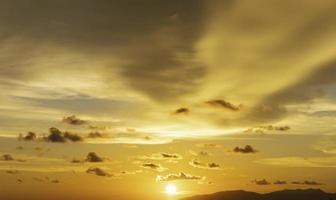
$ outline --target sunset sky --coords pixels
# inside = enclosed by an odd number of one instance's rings
[[[172,200],[194,195],[229,190],[243,190],[263,192],[285,189],[308,188],[318,188],[336,193],[336,1],[296,0],[45,0],[0,0],[0,198],[14,200],[38,200],[42,199],[61,200],[93,199],[97,200],[120,199]]]

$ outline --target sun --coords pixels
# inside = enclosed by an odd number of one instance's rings
[[[177,191],[176,188],[177,187],[173,184],[168,184],[166,187],[166,193],[170,195],[175,195]]]

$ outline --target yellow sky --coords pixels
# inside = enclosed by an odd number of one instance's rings
[[[49,197],[69,199],[73,198],[102,199],[117,198],[134,199],[139,196],[149,199],[177,199],[181,197],[227,190],[240,189],[263,192],[287,188],[302,188],[315,187],[335,192],[335,176],[333,171],[336,166],[335,124],[336,110],[336,78],[335,58],[336,26],[335,1],[282,1],[273,0],[209,1],[195,0],[177,1],[151,0],[99,1],[5,0],[0,3],[0,196],[15,199],[41,199]],[[173,183],[177,190],[175,195],[165,194],[165,187]],[[98,157],[89,159],[91,151]],[[286,184],[273,184],[277,181],[286,181]]]

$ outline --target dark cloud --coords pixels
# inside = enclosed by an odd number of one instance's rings
[[[105,160],[99,156],[94,152],[89,152],[86,157],[85,161],[88,162],[102,162]]]
[[[256,150],[252,147],[253,146],[247,145],[244,147],[238,147],[238,146],[233,149],[233,152],[246,154],[251,153],[255,153],[258,151]]]
[[[216,99],[218,100],[212,100],[206,101],[206,104],[210,105],[210,106],[223,108],[233,111],[238,111],[242,109],[242,105],[241,104],[239,105],[235,105],[227,101],[220,99]]]
[[[51,127],[49,130],[50,134],[46,137],[44,139],[49,142],[54,142],[63,143],[67,141],[76,142],[82,141],[84,139],[80,136],[69,132],[62,132],[58,129],[54,127]]]
[[[52,183],[60,183],[60,181],[56,179],[54,180],[49,181]]]
[[[260,179],[262,180],[254,180],[254,183],[257,185],[268,185],[272,184],[265,179]]]
[[[247,129],[245,132],[252,133],[264,133],[264,131],[286,131],[290,130],[290,126],[280,126],[269,125],[265,126],[255,126],[257,127]]]
[[[164,168],[160,165],[159,164],[151,163],[145,163],[141,165],[141,167],[149,169],[152,169],[158,171],[163,171]]]
[[[0,157],[0,161],[14,161],[15,159],[9,154],[4,154]]]
[[[178,154],[172,153],[166,153],[162,152],[160,153],[156,153],[149,155],[142,156],[138,156],[138,159],[145,160],[177,160],[182,159],[182,156]]]
[[[291,184],[298,185],[313,185],[311,186],[316,185],[322,185],[324,184],[314,181],[307,181],[307,180],[302,182],[298,181],[292,181]]]
[[[28,3],[15,0],[0,3],[0,25],[5,28],[0,31],[0,35],[3,40],[13,37],[30,42],[22,42],[22,49],[10,55],[10,61],[2,61],[16,65],[15,70],[5,64],[3,74],[24,78],[37,75],[24,68],[33,55],[28,54],[26,50],[34,47],[35,41],[40,41],[40,43],[53,45],[77,51],[90,56],[107,54],[112,55],[123,61],[120,65],[119,71],[127,85],[156,99],[171,99],[194,91],[205,71],[204,67],[194,59],[196,52],[194,47],[201,35],[203,28],[203,17],[207,8],[201,0],[171,1],[161,1],[149,0],[142,2],[135,2],[131,0],[119,1],[112,1],[104,0],[97,2],[86,0],[82,1],[76,0],[70,2],[65,0],[51,1],[33,0],[34,8]],[[108,80],[109,73],[115,73],[114,58],[107,58],[111,64],[107,65],[105,73]]]
[[[255,107],[247,117],[255,121],[262,122],[275,121],[287,116],[292,113],[285,108],[286,105],[295,104],[306,104],[311,103],[314,99],[324,97],[335,99],[334,94],[325,90],[326,86],[331,86],[336,83],[335,77],[336,73],[335,67],[336,63],[335,59],[330,61],[328,61],[320,66],[314,71],[296,84],[290,86],[272,94],[273,95],[268,96]]]
[[[287,184],[287,181],[278,180],[273,183],[275,185],[282,185]]]
[[[189,164],[194,167],[198,168],[207,169],[213,169],[217,170],[221,169],[221,166],[219,164],[212,162],[208,163],[204,163],[196,159],[195,159],[191,161],[190,160]]]
[[[102,169],[97,167],[90,167],[90,168],[86,170],[86,173],[90,174],[94,174],[98,176],[104,176],[109,177],[112,175],[108,173]]]
[[[62,122],[73,125],[83,125],[88,123],[88,121],[77,118],[75,115],[71,115],[73,116],[64,117],[62,120]]]
[[[191,111],[187,108],[182,108],[184,107],[180,108],[176,110],[175,110],[174,114],[187,114]]]
[[[17,170],[6,170],[5,172],[9,174],[19,174],[19,171]]]
[[[196,176],[188,174],[186,174],[182,172],[175,174],[172,173],[165,176],[157,176],[156,180],[159,181],[170,181],[187,180],[196,181],[204,179],[204,178],[200,176]]]
[[[97,132],[90,132],[87,137],[90,138],[105,138],[106,136],[106,135],[102,133],[95,131]]]
[[[23,136],[23,135],[20,134],[18,139],[20,140],[27,141],[34,141],[38,138],[37,137],[36,133],[32,132],[28,132],[27,134]]]

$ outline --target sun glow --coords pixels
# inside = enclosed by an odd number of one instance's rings
[[[166,193],[170,195],[174,195],[177,193],[176,186],[174,184],[170,184],[166,186]]]

